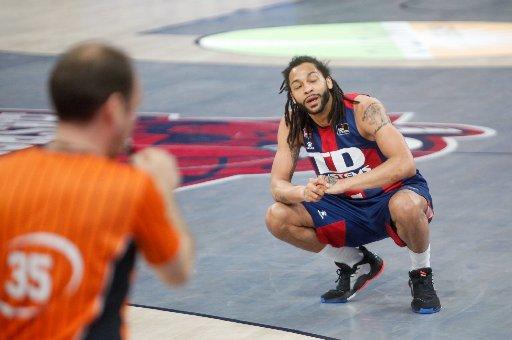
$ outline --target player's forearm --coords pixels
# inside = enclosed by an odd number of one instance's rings
[[[187,232],[180,231],[180,253],[181,271],[179,279],[176,283],[181,284],[185,283],[190,277],[194,269],[195,263],[195,251],[194,242],[190,234]]]
[[[192,235],[190,234],[188,226],[182,217],[180,209],[176,201],[173,193],[169,193],[166,198],[167,210],[172,226],[177,230],[180,235],[181,251],[184,267],[186,270],[187,276],[189,272],[190,273],[193,267],[195,260],[194,241]]]
[[[188,226],[182,217],[180,208],[176,201],[174,193],[172,189],[168,188],[165,193],[164,198],[164,202],[165,200],[167,214],[169,218],[171,223],[174,227],[176,229],[180,231],[188,234]]]
[[[169,261],[163,264],[155,266],[156,271],[161,279],[166,283],[173,286],[180,286],[184,284],[189,280],[194,268],[194,258],[193,253],[195,252],[194,247],[194,243],[189,234],[178,231],[180,239],[178,253]]]
[[[397,157],[395,158],[390,158],[380,165],[368,172],[344,179],[337,182],[329,191],[333,193],[338,193],[355,190],[361,190],[380,187],[393,183],[412,176],[416,173],[416,167],[413,159]]]
[[[275,201],[287,204],[301,203],[304,199],[304,186],[300,186],[294,185],[289,182],[282,180],[276,180],[272,181],[271,188],[272,195]]]

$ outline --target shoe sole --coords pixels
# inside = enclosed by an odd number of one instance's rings
[[[385,261],[383,260],[382,266],[381,268],[374,277],[368,280],[353,294],[346,298],[342,298],[325,300],[324,298],[321,298],[321,303],[345,303],[351,300],[357,293],[361,291],[365,288],[373,281],[379,277],[383,272],[385,268]]]
[[[441,307],[436,307],[432,308],[421,308],[418,310],[414,310],[413,308],[413,312],[417,313],[418,314],[433,314],[439,312],[441,309]]]
[[[355,294],[347,298],[339,298],[326,300],[323,298],[321,298],[321,303],[330,303],[334,304],[339,303],[344,303],[348,302],[351,297],[355,295]]]

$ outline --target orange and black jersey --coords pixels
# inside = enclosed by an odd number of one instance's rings
[[[170,260],[176,255],[179,245],[179,237],[168,221],[163,200],[149,175],[128,165],[93,155],[52,152],[39,146],[0,156],[0,339],[31,339],[114,338],[123,337],[122,312],[137,248],[151,264],[161,264]]]

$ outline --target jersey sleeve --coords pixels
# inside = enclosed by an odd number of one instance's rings
[[[164,200],[151,179],[147,177],[143,184],[142,196],[139,201],[139,206],[135,218],[135,240],[138,247],[142,252],[148,262],[155,265],[162,264],[172,259],[176,256],[179,246],[179,235],[170,223],[166,210]]]

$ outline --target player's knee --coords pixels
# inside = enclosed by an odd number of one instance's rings
[[[286,219],[287,214],[286,207],[282,203],[276,202],[269,207],[267,211],[265,220],[267,228],[274,236],[278,237],[283,231],[284,227],[284,223]]]
[[[422,212],[422,208],[420,202],[416,201],[412,199],[406,195],[403,195],[398,197],[394,197],[390,202],[389,207],[392,215],[398,220],[404,220],[417,219]]]

